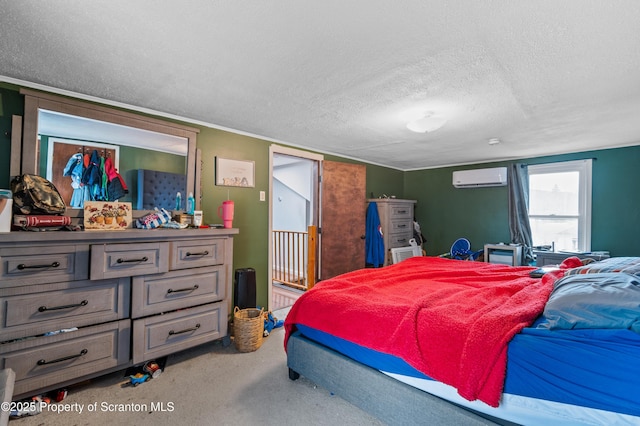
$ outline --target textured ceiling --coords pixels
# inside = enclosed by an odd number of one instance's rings
[[[22,82],[170,116],[196,123],[234,130],[271,140],[405,170],[490,161],[640,144],[640,2],[633,0],[454,1],[408,0],[397,2],[379,0],[323,1],[265,0],[231,1],[193,0],[185,2],[170,0],[59,0],[46,2],[33,0],[0,0],[0,79],[11,82]],[[417,134],[405,128],[407,112],[429,110],[449,118],[445,126],[433,133]],[[501,144],[488,146],[489,138],[500,138]]]

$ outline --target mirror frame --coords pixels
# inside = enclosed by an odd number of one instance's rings
[[[37,174],[39,161],[38,118],[38,109],[43,109],[111,123],[186,138],[188,145],[186,170],[187,182],[187,192],[200,193],[196,189],[198,175],[197,170],[197,136],[199,129],[157,119],[101,105],[29,89],[21,88],[20,93],[25,96],[23,125],[21,173]],[[200,197],[196,196],[196,209],[200,209]]]

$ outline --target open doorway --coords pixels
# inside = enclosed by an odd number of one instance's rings
[[[319,178],[322,155],[275,145],[270,147],[269,254],[269,302],[271,310],[278,310],[291,306],[300,295],[314,284],[318,269],[319,257],[317,253],[317,238],[315,233],[319,224]]]

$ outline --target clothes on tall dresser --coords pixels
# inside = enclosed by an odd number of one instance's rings
[[[385,259],[385,250],[381,224],[376,202],[370,202],[367,208],[366,217],[365,246],[366,264],[375,267],[379,267],[383,266]]]

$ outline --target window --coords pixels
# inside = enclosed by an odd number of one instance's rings
[[[529,216],[532,234],[532,242],[534,246],[552,246],[557,250],[577,252],[590,251],[591,247],[591,181],[592,159],[528,166],[529,182]]]

